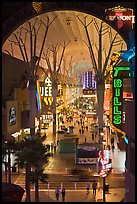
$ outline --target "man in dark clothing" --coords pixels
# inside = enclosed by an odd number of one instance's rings
[[[93,195],[96,195],[97,183],[94,179],[92,186],[93,190]]]
[[[65,188],[63,188],[61,193],[62,195],[62,202],[65,202]]]

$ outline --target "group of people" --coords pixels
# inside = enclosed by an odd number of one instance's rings
[[[64,187],[61,191],[58,186],[55,191],[56,200],[58,203],[60,194],[62,195],[62,202],[65,202],[65,196],[66,192],[65,194],[65,189]]]
[[[94,180],[92,184],[93,194],[94,195],[96,196],[97,182]],[[88,180],[86,183],[87,194],[89,194],[90,186],[90,182]]]
[[[61,191],[59,187],[58,186],[55,190],[56,201],[58,202],[59,200],[60,194],[62,197],[62,202],[65,202],[65,195],[66,197],[65,187],[64,189],[63,187]],[[98,183],[94,180],[92,184],[93,194],[95,196],[96,196],[97,184]],[[90,183],[88,180],[86,183],[87,196],[89,194],[90,188]]]

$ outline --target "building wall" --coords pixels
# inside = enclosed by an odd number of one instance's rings
[[[11,100],[13,101],[7,101],[6,104],[6,122],[5,120],[6,124],[6,133],[9,135],[15,132],[19,131],[19,120],[17,112],[18,113],[17,101],[15,100]],[[10,116],[10,109],[13,108],[15,109],[16,120],[15,124],[10,124],[9,118]]]
[[[128,140],[127,150],[126,155],[127,153],[126,157],[127,159],[126,164],[125,181],[125,185],[126,189],[125,198],[126,202],[135,202],[135,100],[128,100],[125,102],[126,108],[126,123],[125,128]]]
[[[22,78],[24,73],[27,68],[27,65],[22,61],[8,55],[4,53],[2,53],[2,100],[3,102],[7,100],[13,100],[14,98],[14,88],[18,88],[22,86]]]

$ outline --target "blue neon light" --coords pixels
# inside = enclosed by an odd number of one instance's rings
[[[125,135],[124,139],[126,143],[127,144],[128,144],[128,140],[126,136]]]

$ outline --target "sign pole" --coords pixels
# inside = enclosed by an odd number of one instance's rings
[[[105,193],[105,177],[103,177],[103,202],[106,202]]]

